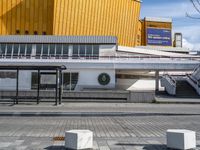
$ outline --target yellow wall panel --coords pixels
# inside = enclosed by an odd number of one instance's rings
[[[27,30],[28,34],[34,34],[36,31],[39,35],[44,33],[51,35],[100,35],[117,36],[120,44],[130,46],[135,46],[137,42],[138,27],[140,11],[140,3],[132,0],[0,0],[0,35],[16,34],[17,29],[20,33],[18,34],[25,34]]]
[[[38,34],[43,34],[41,33],[46,32],[48,34],[52,34],[53,27],[54,1],[55,0],[0,0],[0,34],[3,35],[7,35],[16,34],[16,31],[19,30],[20,34],[25,34],[25,30],[26,31],[30,34],[34,34],[34,31],[38,32]]]
[[[137,43],[137,38],[136,38],[138,31],[138,27],[140,11],[140,3],[135,1],[129,0],[54,0],[54,19],[53,34],[58,35],[109,35],[118,36],[119,42],[120,45],[135,46]]]

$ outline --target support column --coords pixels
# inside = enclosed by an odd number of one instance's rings
[[[19,69],[17,68],[16,82],[16,104],[18,104],[18,100],[19,92]]]
[[[155,91],[156,93],[159,92],[159,70],[156,70],[155,73]]]
[[[56,73],[56,87],[55,91],[56,89],[55,95],[56,93],[55,100],[55,104],[57,107],[58,101],[58,86],[59,74],[58,76],[59,73],[57,68]]]
[[[59,70],[59,105],[63,104],[62,103],[62,70]]]
[[[38,81],[37,85],[38,83],[37,92],[37,104],[41,103],[40,102],[40,70],[38,70]]]

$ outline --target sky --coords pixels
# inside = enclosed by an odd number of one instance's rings
[[[173,20],[173,32],[181,32],[183,35],[183,46],[188,48],[192,50],[199,50],[200,52],[200,19],[193,19],[186,17],[186,12],[191,14],[193,16],[200,16],[193,6],[190,2],[190,0],[143,0],[142,4],[141,17],[142,18],[146,17],[144,16],[151,17],[157,17],[172,18]]]

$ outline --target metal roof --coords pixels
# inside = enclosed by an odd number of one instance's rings
[[[40,35],[9,35],[7,36],[0,36],[0,43],[59,43],[80,44],[100,44],[117,44],[117,37],[113,36],[58,36]]]

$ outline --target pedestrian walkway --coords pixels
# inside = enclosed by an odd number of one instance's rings
[[[28,113],[33,112],[38,113],[42,112],[51,113],[57,112],[60,113],[89,113],[132,113],[138,115],[122,116],[118,115],[114,116],[72,116],[34,116],[0,116],[0,150],[16,150],[14,149],[26,150],[33,149],[60,150],[64,149],[64,141],[58,141],[56,137],[64,137],[65,130],[78,129],[88,129],[94,132],[94,150],[157,150],[166,150],[166,129],[185,129],[197,131],[197,142],[198,146],[197,150],[200,150],[200,112],[199,105],[157,104],[127,104],[81,103],[69,103],[58,107],[49,104],[27,105],[23,104],[11,106],[7,104],[0,104],[0,112],[8,112],[19,113],[26,112]]]

